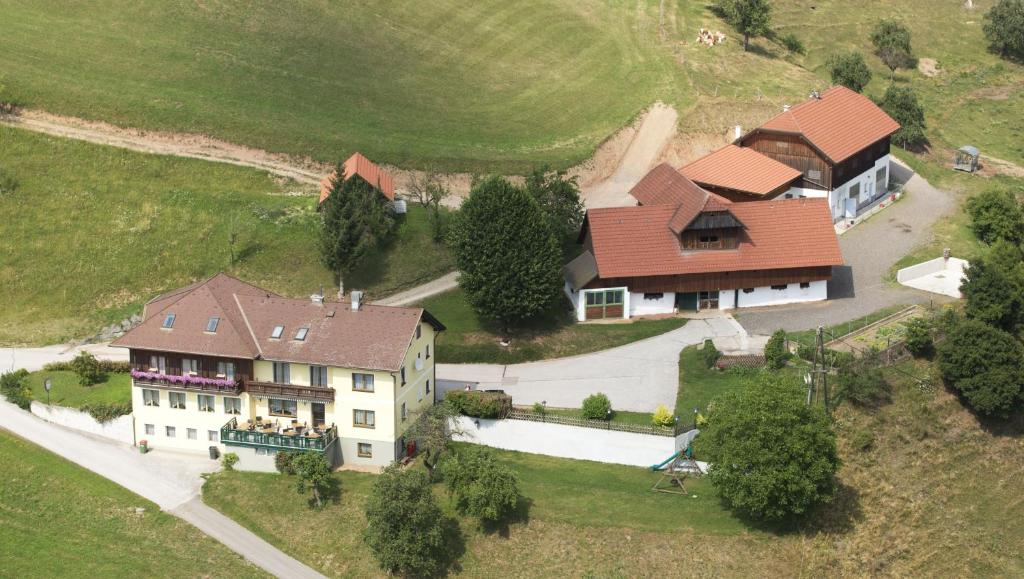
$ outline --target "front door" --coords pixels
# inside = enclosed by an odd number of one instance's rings
[[[325,404],[315,402],[311,404],[313,426],[316,427],[325,425]]]
[[[715,290],[716,291],[705,291],[699,292],[699,310],[714,309],[719,309],[719,291]]]
[[[676,292],[675,297],[677,311],[697,311],[698,307],[698,293],[695,292],[689,293]]]

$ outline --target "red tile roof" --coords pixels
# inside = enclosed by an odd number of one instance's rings
[[[387,199],[393,201],[395,197],[395,191],[392,176],[357,151],[344,162],[343,167],[345,179],[349,178],[353,175],[358,175],[383,193]],[[321,181],[319,204],[322,204],[327,199],[338,172],[334,171]]]
[[[826,199],[818,198],[786,199],[731,204],[728,209],[745,227],[738,248],[733,250],[682,251],[678,235],[667,226],[678,209],[670,205],[594,209],[588,212],[586,219],[600,278],[633,277],[841,265],[843,261]]]
[[[839,163],[881,139],[900,129],[900,125],[868,98],[843,86],[837,86],[827,90],[817,98],[812,98],[778,115],[761,126],[762,130],[801,134],[812,144],[831,159],[835,163]]]
[[[667,163],[662,163],[648,172],[629,192],[642,205],[656,205],[667,204],[675,206],[701,195],[706,192]]]
[[[681,168],[680,172],[694,182],[702,186],[723,188],[758,195],[766,195],[792,182],[801,176],[801,172],[752,149],[730,144],[695,161]]]

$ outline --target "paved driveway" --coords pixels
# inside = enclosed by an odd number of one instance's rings
[[[801,330],[823,325],[834,325],[866,315],[888,306],[907,304],[946,301],[944,297],[888,283],[883,279],[896,262],[915,248],[932,240],[931,225],[955,208],[954,196],[933,186],[900,163],[892,163],[891,168],[894,178],[905,181],[906,194],[900,201],[847,231],[838,239],[847,266],[835,269],[828,288],[830,300],[822,303],[800,304],[761,309],[739,310],[736,315],[740,323],[751,333],[768,334],[777,329]]]
[[[654,337],[616,348],[579,356],[516,365],[458,364],[438,364],[437,371],[438,380],[478,382],[481,389],[501,389],[512,395],[514,404],[528,405],[543,401],[553,407],[578,408],[586,396],[599,391],[608,395],[615,409],[651,413],[660,403],[674,408],[678,384],[678,356],[683,347],[701,343],[708,338],[715,339],[720,349],[737,350],[746,346],[755,350],[764,344],[755,339],[748,339],[741,326],[728,316],[711,318],[691,320],[682,328]]]

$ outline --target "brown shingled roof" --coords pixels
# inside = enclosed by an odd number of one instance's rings
[[[811,98],[774,117],[754,131],[761,130],[800,134],[835,163],[839,163],[874,143],[898,130],[901,126],[868,98],[843,86],[836,86],[827,90],[817,98]]]
[[[671,205],[675,206],[693,199],[706,192],[693,182],[667,163],[662,163],[650,170],[629,192],[642,205]]]
[[[353,313],[350,303],[326,302],[321,305],[308,300],[284,298],[223,274],[219,274],[211,279],[159,296],[147,304],[144,322],[114,342],[114,346],[251,359],[256,358],[374,370],[398,371],[417,325],[422,319],[442,331],[445,327],[423,309],[365,305]],[[208,319],[215,315],[221,318],[216,333],[204,332]],[[175,313],[174,327],[169,330],[161,327],[166,313]],[[271,332],[278,324],[285,328],[281,339],[271,339]],[[310,329],[303,341],[293,339],[301,326]]]
[[[386,198],[392,202],[395,198],[395,191],[392,176],[360,153],[356,152],[344,162],[343,169],[346,180],[354,175],[358,175],[383,193]],[[337,175],[335,170],[321,181],[319,204],[323,203],[329,195]]]
[[[758,195],[766,195],[792,182],[801,176],[801,172],[752,149],[730,144],[683,167],[680,172],[694,182],[702,186],[723,188]]]
[[[746,227],[736,250],[683,251],[678,236],[667,226],[677,209],[670,205],[592,209],[586,217],[600,278],[667,275],[842,265],[843,261],[826,199],[802,199],[758,201],[730,204],[729,209]]]

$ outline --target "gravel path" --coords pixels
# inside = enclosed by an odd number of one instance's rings
[[[809,304],[798,304],[761,309],[739,310],[735,315],[747,331],[756,334],[768,334],[777,329],[796,330],[810,329],[819,325],[833,325],[861,317],[886,307],[896,305],[944,301],[943,297],[888,283],[883,279],[895,263],[915,248],[933,239],[930,226],[955,208],[955,198],[951,193],[938,189],[900,163],[894,162],[891,166],[894,178],[906,181],[904,198],[848,231],[838,239],[847,266],[835,268],[833,279],[829,283],[829,301]]]
[[[375,305],[398,306],[406,306],[420,301],[429,297],[457,288],[458,272],[451,272],[451,273],[411,289],[384,298],[373,302]]]

